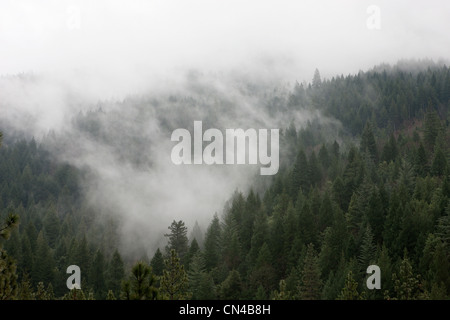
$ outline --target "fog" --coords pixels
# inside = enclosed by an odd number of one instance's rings
[[[0,6],[0,116],[3,124],[41,140],[52,129],[59,139],[50,146],[56,158],[90,171],[89,178],[85,182],[87,200],[100,211],[121,219],[121,232],[127,235],[121,244],[123,250],[128,251],[137,243],[146,245],[152,253],[172,219],[184,219],[190,228],[197,219],[205,230],[215,211],[219,213],[235,189],[245,191],[253,182],[265,184],[264,178],[256,176],[260,166],[176,166],[170,161],[171,131],[177,128],[192,129],[194,120],[204,120],[204,126],[219,128],[287,128],[292,121],[299,129],[309,120],[315,119],[329,125],[330,134],[340,126],[337,121],[324,117],[313,110],[299,110],[294,113],[268,112],[265,106],[276,98],[282,104],[295,82],[311,81],[315,68],[319,69],[323,78],[356,73],[382,63],[394,63],[401,59],[447,59],[450,51],[449,22],[450,3],[446,1],[306,1],[94,1],[15,1],[1,0]],[[100,134],[94,135],[83,127],[84,119],[94,117]]]

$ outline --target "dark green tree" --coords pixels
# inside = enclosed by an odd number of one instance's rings
[[[220,288],[220,299],[225,300],[237,300],[240,298],[242,289],[242,284],[241,277],[238,271],[237,270],[234,270],[230,271],[226,279],[221,283]]]
[[[215,267],[217,267],[219,262],[220,250],[221,228],[218,216],[215,214],[212,221],[209,226],[205,235],[204,248],[205,266],[207,271],[209,271]]]
[[[321,295],[322,284],[320,270],[318,262],[318,257],[316,252],[312,243],[307,246],[306,256],[304,261],[302,273],[301,280],[299,284],[298,293],[299,298],[303,300],[315,300],[320,299]]]
[[[164,268],[164,259],[162,254],[159,248],[158,248],[155,253],[150,263],[150,267],[151,266],[153,271],[156,276],[162,276]]]
[[[183,265],[181,264],[176,252],[173,248],[170,252],[169,258],[165,260],[165,269],[164,269],[160,284],[160,291],[164,299],[173,300],[182,300],[190,297],[188,290],[188,277],[186,273]]]
[[[89,279],[96,299],[103,299],[107,292],[106,284],[105,279],[105,264],[104,257],[101,251],[98,250],[93,260],[92,265],[90,269],[90,274]]]
[[[120,296],[121,284],[125,276],[124,265],[123,261],[120,254],[116,248],[113,254],[110,262],[107,269],[106,276],[106,280],[107,288],[112,291],[113,294],[118,297]]]
[[[188,247],[187,228],[184,222],[180,220],[178,222],[174,220],[168,228],[170,231],[170,233],[164,235],[168,238],[168,244],[166,248],[166,254],[169,255],[171,250],[175,250],[179,256],[183,264],[185,262],[184,259],[188,251]]]

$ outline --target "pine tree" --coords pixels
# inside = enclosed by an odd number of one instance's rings
[[[372,130],[372,126],[367,122],[362,133],[361,140],[360,148],[361,152],[368,152],[372,160],[376,163],[378,160],[378,156],[377,147],[373,132]]]
[[[44,228],[45,234],[44,232],[45,237],[47,240],[50,247],[51,248],[55,248],[56,242],[59,236],[60,228],[60,224],[59,219],[57,215],[56,210],[53,209],[48,212],[44,219]]]
[[[150,263],[150,267],[151,266],[153,271],[156,276],[162,276],[164,268],[164,259],[162,254],[159,248],[158,248],[155,253]]]
[[[360,253],[358,257],[358,261],[360,265],[361,271],[365,271],[369,265],[371,265],[374,260],[376,252],[376,246],[374,245],[373,236],[370,226],[371,225],[367,225],[363,235],[363,238],[361,246]]]
[[[132,268],[131,273],[129,280],[130,284],[130,300],[156,300],[158,296],[158,291],[155,287],[156,278],[152,272],[152,268],[142,261],[138,261]]]
[[[322,178],[322,174],[320,170],[318,161],[314,151],[313,151],[309,159],[308,166],[308,178],[310,183],[313,187],[319,185],[319,182],[320,184]]]
[[[331,163],[330,157],[327,149],[325,145],[326,144],[322,144],[321,148],[319,151],[318,156],[320,163],[325,170],[327,170]]]
[[[190,264],[188,273],[189,287],[191,293],[192,291],[192,300],[199,300],[202,294],[201,289],[201,283],[205,274],[206,274],[205,269],[205,263],[202,255],[199,251],[198,253],[194,255]]]
[[[55,276],[54,272],[55,264],[52,253],[44,236],[42,230],[39,234],[37,242],[37,249],[36,254],[34,258],[33,270],[31,276],[33,283],[43,282],[47,284],[53,282]]]
[[[107,287],[112,291],[115,296],[119,296],[121,288],[121,283],[125,276],[124,264],[120,255],[117,249],[113,253],[106,275],[107,279],[106,280]]]
[[[189,265],[193,257],[199,252],[200,252],[200,248],[196,239],[194,238],[191,242],[188,252],[187,252],[185,264],[186,269],[189,269]]]
[[[279,284],[279,291],[277,291],[275,290],[272,294],[272,300],[290,300],[292,299],[291,294],[286,288],[286,281],[282,279]]]
[[[112,290],[108,290],[107,297],[106,295],[106,300],[117,300]]]
[[[218,265],[219,261],[220,250],[221,228],[218,216],[215,214],[212,221],[209,226],[205,235],[204,248],[205,266],[207,271],[209,271]]]
[[[168,228],[170,231],[170,233],[163,236],[168,237],[168,244],[166,248],[166,254],[169,255],[171,250],[175,250],[179,256],[183,264],[185,261],[185,257],[188,251],[188,247],[187,228],[184,222],[180,220],[181,221],[176,222],[175,219]]]
[[[101,251],[98,250],[94,258],[91,266],[89,280],[90,278],[90,283],[95,294],[96,299],[101,299],[105,296],[106,292],[105,273],[105,266],[104,257]]]
[[[306,256],[304,262],[301,279],[298,290],[300,299],[305,300],[315,300],[320,299],[322,284],[317,254],[312,243],[307,246]]]
[[[440,147],[437,147],[435,151],[435,152],[431,168],[431,173],[434,175],[438,176],[442,176],[445,172],[447,167],[447,163],[446,158],[444,153]]]
[[[221,283],[220,288],[220,299],[225,300],[237,300],[241,297],[242,285],[241,277],[238,271],[237,270],[233,270],[231,271],[230,271],[226,279]]]
[[[418,148],[416,153],[414,162],[415,168],[416,173],[420,176],[424,177],[428,171],[428,167],[427,162],[428,162],[425,149],[422,143],[420,143],[419,148]]]
[[[435,110],[429,109],[425,115],[424,124],[424,140],[425,144],[429,150],[433,150],[438,134],[441,129],[441,126],[439,117]]]
[[[412,266],[405,250],[404,256],[401,262],[400,267],[399,273],[393,273],[392,280],[394,284],[394,288],[395,296],[391,299],[406,300],[414,300],[418,299],[422,296],[421,289],[422,286],[420,280],[419,276],[414,275],[413,271]]]
[[[22,278],[22,280],[18,288],[18,299],[21,300],[33,300],[35,299],[33,290],[28,274],[25,274]]]
[[[187,292],[188,284],[188,278],[183,265],[181,264],[176,252],[173,248],[170,252],[170,257],[165,260],[165,268],[161,279],[160,286],[161,293],[165,299],[174,300],[181,300],[185,299],[189,297],[189,293]]]
[[[237,222],[234,217],[231,211],[225,214],[224,219],[222,226],[222,236],[220,240],[220,244],[222,253],[222,260],[226,268],[230,270],[237,268],[241,261],[241,246],[239,236],[239,228]]]
[[[18,289],[16,269],[16,265],[14,260],[9,256],[7,255],[6,251],[0,248],[0,300],[13,300],[17,295]]]
[[[197,239],[196,240],[200,248],[204,247],[203,246],[203,233],[198,223],[198,221],[195,221],[195,223],[189,238],[189,240],[191,243],[193,239]]]
[[[36,300],[49,300],[49,296],[43,282],[39,282],[37,285],[35,296]]]
[[[62,297],[62,300],[87,300],[87,298],[83,290],[73,288],[75,289],[72,289]]]
[[[353,278],[353,274],[351,270],[347,275],[347,277],[344,288],[342,289],[341,293],[338,298],[338,300],[363,300],[364,298],[363,294],[359,294],[357,288],[358,288],[358,284]]]
[[[320,73],[318,69],[316,67],[314,74],[314,76],[312,82],[312,87],[318,89],[316,88],[320,88],[322,84]]]
[[[291,186],[291,196],[296,197],[301,188],[304,192],[308,192],[310,184],[308,170],[308,163],[305,152],[301,149],[298,153],[293,169],[291,179],[292,179]]]

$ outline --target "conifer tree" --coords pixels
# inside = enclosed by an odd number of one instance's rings
[[[186,255],[188,251],[188,247],[187,228],[184,222],[180,220],[178,222],[174,220],[168,228],[171,232],[163,236],[168,237],[168,244],[166,248],[166,255],[170,255],[171,250],[175,250],[180,258],[180,259],[183,264]]]
[[[162,276],[164,268],[164,259],[162,254],[159,248],[158,248],[155,253],[150,263],[150,267],[151,266],[153,271],[156,276]]]
[[[360,150],[363,152],[368,152],[372,160],[376,163],[378,160],[378,156],[377,147],[372,129],[372,126],[367,122],[362,133],[361,139]]]
[[[194,237],[189,247],[189,249],[186,256],[185,266],[187,270],[189,269],[189,265],[192,260],[193,257],[199,252],[200,252],[200,248],[196,239]]]
[[[93,260],[92,265],[90,271],[90,283],[95,294],[96,299],[101,299],[105,296],[106,292],[105,273],[105,264],[104,257],[100,250],[98,250]]]
[[[83,290],[74,288],[75,289],[72,289],[62,297],[62,300],[87,300],[87,298]]]
[[[225,300],[237,300],[240,298],[242,289],[242,284],[241,277],[238,271],[237,270],[234,270],[230,271],[226,279],[221,283],[220,288],[220,299]]]
[[[42,230],[39,234],[37,242],[37,249],[34,261],[32,273],[32,277],[33,283],[37,283],[42,282],[47,284],[53,282],[55,274],[54,273],[55,264],[51,250],[48,245],[47,241],[44,236]]]
[[[395,296],[391,299],[406,300],[413,300],[420,299],[422,296],[421,288],[422,286],[419,276],[414,274],[410,261],[405,250],[404,256],[401,262],[398,274],[394,273],[392,277],[392,280],[394,284],[394,290]]]
[[[108,290],[107,297],[106,295],[106,300],[117,300],[112,290]]]
[[[176,252],[173,248],[170,252],[169,258],[165,260],[165,268],[161,279],[160,286],[161,293],[165,299],[174,300],[182,300],[188,298],[189,294],[187,290],[188,286],[188,278],[183,265],[181,263]]]
[[[201,299],[202,291],[201,284],[202,286],[202,281],[206,273],[205,270],[205,263],[202,255],[199,251],[198,253],[194,255],[190,264],[188,273],[189,287],[191,293],[192,291],[192,299],[197,300]]]
[[[298,294],[300,299],[305,300],[315,300],[320,299],[321,294],[322,284],[320,273],[317,254],[312,243],[307,246],[306,256],[304,261],[301,279],[298,290],[299,292]]]
[[[435,110],[429,109],[425,115],[424,124],[424,140],[425,144],[429,150],[433,150],[436,141],[436,137],[437,137],[441,128],[440,120],[438,115]]]
[[[18,299],[21,300],[34,300],[34,294],[33,290],[28,274],[25,274],[22,278],[18,288]]]
[[[120,254],[117,249],[113,253],[106,275],[106,280],[107,288],[112,291],[115,296],[120,296],[121,283],[125,276],[124,265]]]
[[[360,252],[358,259],[359,264],[362,271],[365,271],[369,265],[371,265],[374,260],[376,252],[376,246],[374,245],[373,236],[370,226],[371,225],[367,225],[365,230],[363,236]]]
[[[204,248],[205,266],[207,271],[209,271],[218,265],[220,252],[221,227],[217,214],[215,214],[207,230],[205,237],[204,244]]]
[[[151,267],[144,262],[143,261],[139,261],[132,267],[131,274],[129,279],[130,283],[130,292],[131,290],[130,299],[133,300],[156,300],[158,295],[158,290],[154,287],[156,279],[152,271]]]
[[[272,294],[272,300],[291,300],[291,294],[288,290],[287,292],[286,283],[286,281],[282,279],[279,284],[279,291],[275,290]]]
[[[361,300],[365,299],[363,294],[359,294],[357,289],[358,287],[358,283],[354,280],[352,271],[349,271],[346,278],[345,285],[341,292],[341,293],[337,299],[340,300]]]

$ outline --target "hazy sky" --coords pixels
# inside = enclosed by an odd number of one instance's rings
[[[149,155],[155,163],[150,169],[134,168],[116,159],[113,146],[86,138],[70,125],[73,114],[84,108],[95,106],[98,99],[114,99],[147,90],[151,95],[161,89],[176,90],[186,85],[185,70],[198,69],[206,73],[202,86],[219,91],[239,110],[241,126],[248,127],[262,117],[267,127],[274,128],[288,122],[260,112],[259,100],[241,95],[239,85],[220,75],[248,75],[256,80],[311,81],[315,67],[326,77],[366,70],[382,62],[394,63],[400,59],[415,58],[449,59],[450,49],[450,1],[288,1],[238,0],[122,1],[0,0],[0,75],[34,72],[41,81],[23,81],[16,77],[0,77],[0,110],[1,120],[38,137],[52,129],[72,134],[76,139],[79,150],[69,145],[58,156],[77,166],[90,168],[97,177],[90,182],[88,198],[109,212],[126,218],[121,230],[125,233],[123,248],[133,248],[136,236],[148,244],[155,244],[173,219],[182,219],[192,226],[197,219],[204,229],[215,211],[220,211],[235,189],[245,190],[252,176],[241,168],[175,167],[170,161],[171,135],[164,136],[154,117],[136,120],[134,107],[128,107],[112,112],[107,116],[120,118],[123,139],[133,139],[133,135],[147,138],[161,148]],[[286,115],[299,126],[312,116],[305,112],[296,117]],[[202,101],[204,97],[192,90],[187,92]],[[223,124],[230,114],[216,116]],[[200,108],[199,120],[208,111]],[[216,98],[206,95],[208,104]]]
[[[275,71],[291,80],[310,80],[316,67],[326,76],[353,73],[383,62],[393,63],[402,58],[447,58],[450,51],[450,1],[375,1],[355,1],[223,0],[139,1],[135,0],[73,1],[48,0],[35,1],[0,0],[0,74],[26,72],[45,73],[64,77],[76,75],[87,81],[88,85],[104,85],[111,89],[136,90],[144,82],[156,75],[169,76],[181,68],[198,68],[204,70],[248,70],[271,74]],[[369,6],[379,7],[379,29],[370,29],[366,24],[374,13]]]

